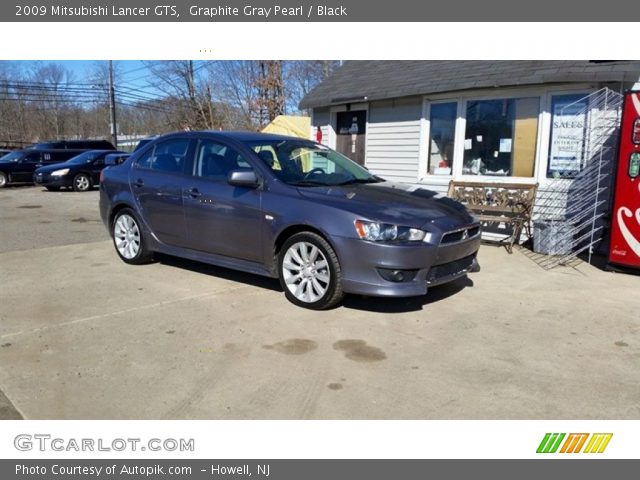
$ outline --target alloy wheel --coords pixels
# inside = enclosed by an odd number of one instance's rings
[[[134,259],[140,250],[141,243],[140,230],[134,218],[127,214],[122,214],[117,219],[114,226],[114,236],[116,248],[122,257],[129,260]]]
[[[326,257],[318,247],[308,242],[298,242],[291,245],[285,254],[282,264],[282,275],[287,288],[299,301],[306,303],[312,303],[317,301],[325,295],[328,289],[331,280],[329,266]]]
[[[88,177],[84,175],[80,175],[75,178],[75,184],[76,190],[81,191],[85,191],[89,189],[90,187],[90,181]]]

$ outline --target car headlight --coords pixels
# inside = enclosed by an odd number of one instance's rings
[[[62,176],[68,174],[69,170],[69,168],[65,168],[67,169],[62,169],[56,170],[51,173],[51,176]]]
[[[358,237],[363,240],[379,242],[417,242],[425,240],[428,232],[414,228],[368,221],[356,220],[354,223]]]

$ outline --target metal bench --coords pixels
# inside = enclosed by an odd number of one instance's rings
[[[481,224],[485,225],[491,223],[504,224],[512,227],[510,235],[500,241],[511,255],[514,242],[518,242],[523,229],[527,228],[527,234],[531,237],[530,222],[538,184],[503,183],[493,182],[475,182],[452,180],[449,185],[448,196],[464,204],[471,213],[478,217]]]

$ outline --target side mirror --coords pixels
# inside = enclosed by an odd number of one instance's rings
[[[228,173],[227,181],[231,185],[240,187],[253,188],[257,188],[259,185],[259,180],[256,174],[253,170],[234,170]]]

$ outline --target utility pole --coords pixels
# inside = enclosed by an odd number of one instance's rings
[[[110,113],[111,131],[112,143],[117,150],[118,145],[116,115],[115,90],[114,86],[113,73],[113,64],[112,60],[109,60],[109,103]]]

